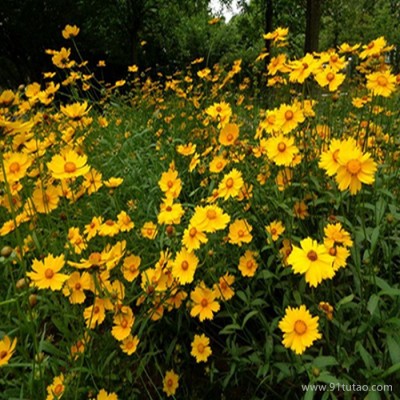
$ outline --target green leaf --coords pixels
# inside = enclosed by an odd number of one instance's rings
[[[355,297],[354,294],[350,294],[352,295],[349,295],[340,300],[336,305],[336,309],[339,310],[341,306],[345,305],[346,304],[351,302],[354,298]]]
[[[372,294],[369,300],[367,305],[367,309],[370,313],[372,315],[374,314],[377,307],[380,299],[378,295]]]
[[[370,353],[368,353],[368,352],[361,343],[362,342],[357,342],[355,346],[355,350],[359,353],[363,361],[365,366],[370,370],[375,367],[376,367],[374,360]]]
[[[318,377],[316,380],[318,382],[323,382],[329,384],[333,383],[333,384],[337,385],[338,384],[342,384],[342,382],[334,376],[326,372],[322,372]]]
[[[390,357],[393,363],[393,364],[400,363],[400,351],[399,336],[396,335],[396,339],[393,335],[388,335],[386,339],[387,344]]]
[[[321,369],[326,367],[329,366],[338,365],[338,362],[335,357],[331,356],[319,356],[314,359],[312,363],[312,365]]]
[[[252,311],[251,311],[244,317],[242,325],[242,329],[243,329],[249,319],[258,314],[258,310],[254,310]]]
[[[234,333],[236,331],[241,330],[241,327],[237,324],[228,324],[230,325],[226,325],[219,333],[221,334],[225,334],[228,335]]]
[[[371,236],[371,256],[374,252],[380,235],[380,227],[378,226],[374,228],[372,233]]]
[[[396,363],[386,370],[381,376],[381,378],[384,378],[398,371],[400,371],[400,363]]]

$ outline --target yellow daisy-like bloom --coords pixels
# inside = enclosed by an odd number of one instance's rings
[[[229,227],[229,233],[228,237],[231,244],[236,244],[240,246],[244,243],[250,243],[252,239],[251,230],[252,232],[252,227],[246,220],[242,219],[238,219],[233,222]]]
[[[256,271],[258,267],[258,264],[256,260],[257,252],[247,250],[244,255],[240,257],[239,262],[239,264],[238,268],[242,275],[246,277],[250,277],[254,276]]]
[[[222,208],[214,205],[203,207],[198,206],[195,208],[195,212],[190,221],[190,225],[195,227],[200,230],[204,232],[208,232],[212,233],[218,230],[223,230],[227,225],[230,221],[230,216],[223,212]]]
[[[178,176],[178,171],[170,169],[166,172],[162,173],[161,178],[158,183],[160,188],[164,193],[166,197],[177,198],[181,192],[182,184],[181,180]]]
[[[214,291],[208,288],[203,285],[199,285],[191,292],[190,296],[192,303],[192,307],[190,313],[191,316],[194,317],[198,316],[201,322],[207,319],[212,320],[215,312],[218,312],[220,308],[220,304],[216,300],[217,297]]]
[[[234,296],[235,293],[232,287],[235,281],[235,276],[231,275],[227,272],[226,274],[219,278],[218,284],[214,284],[214,292],[217,294],[218,298],[226,301],[230,299]]]
[[[163,391],[167,394],[167,398],[168,397],[175,395],[177,388],[178,390],[179,384],[179,375],[174,372],[173,370],[170,370],[166,372],[163,382]]]
[[[123,178],[113,177],[112,176],[109,180],[105,181],[104,180],[104,185],[109,188],[115,188],[119,186],[123,183]]]
[[[367,89],[371,91],[373,95],[383,96],[384,97],[388,97],[392,94],[395,89],[396,85],[396,76],[392,75],[389,70],[385,71],[380,71],[372,73],[366,76],[367,81],[366,85]]]
[[[125,211],[121,211],[117,216],[118,226],[120,231],[123,232],[127,232],[133,229],[134,228],[134,224],[130,217]]]
[[[131,308],[127,306],[122,306],[115,315],[113,321],[114,324],[111,332],[113,336],[116,340],[121,341],[127,338],[130,334],[135,318],[133,312]]]
[[[237,197],[239,194],[241,189],[244,184],[244,180],[243,180],[241,172],[234,168],[229,173],[225,174],[223,178],[218,187],[218,195],[226,200],[230,197]]]
[[[0,182],[4,182],[6,178],[9,183],[17,182],[23,178],[27,173],[28,168],[32,165],[32,159],[27,154],[23,153],[7,153],[3,155],[4,159],[4,163],[5,177],[2,169],[0,169]]]
[[[289,29],[287,28],[278,27],[278,28],[273,31],[263,35],[263,38],[266,40],[272,40],[273,42],[274,43],[286,41],[288,33],[289,33]]]
[[[281,221],[275,220],[274,221],[269,224],[269,225],[265,227],[266,232],[270,234],[271,236],[272,241],[277,241],[280,235],[285,231],[285,227],[283,225]]]
[[[221,130],[219,136],[219,141],[222,145],[226,146],[230,146],[234,144],[238,138],[239,136],[239,128],[237,124],[231,123],[227,123]]]
[[[304,57],[299,60],[296,60],[290,63],[289,66],[291,70],[289,77],[290,82],[304,83],[305,80],[319,67],[321,63],[312,56],[314,55],[307,53]]]
[[[50,254],[42,261],[36,260],[38,259],[33,260],[32,267],[33,271],[26,274],[31,280],[31,286],[34,286],[40,289],[50,289],[54,291],[61,290],[64,283],[69,277],[68,275],[58,272],[64,267],[65,261],[63,255],[56,257]]]
[[[222,171],[229,162],[230,161],[226,160],[223,156],[215,156],[212,160],[209,165],[209,169],[211,173],[218,173]]]
[[[335,273],[333,267],[334,258],[329,254],[325,246],[319,244],[314,240],[310,238],[305,238],[300,243],[301,248],[294,246],[291,253],[287,259],[287,263],[292,266],[294,273],[299,274],[305,274],[305,280],[310,286],[315,287],[325,279],[331,279]]]
[[[179,224],[184,213],[183,206],[179,203],[173,203],[173,199],[168,197],[163,200],[163,202],[160,206],[160,211],[157,218],[159,224],[164,224],[168,225],[175,224]]]
[[[39,213],[49,213],[54,210],[58,207],[59,200],[60,198],[61,192],[60,188],[52,185],[45,187],[40,183],[37,188],[35,188],[32,194],[32,199],[35,210]]]
[[[200,334],[202,335],[195,335],[194,338],[193,342],[191,344],[192,349],[191,351],[191,355],[196,358],[196,362],[198,363],[207,361],[209,357],[212,353],[211,347],[209,346],[210,342],[210,339],[204,334]]]
[[[291,71],[287,64],[286,63],[286,54],[280,54],[277,56],[272,58],[267,68],[268,70],[268,75],[273,76],[278,72],[286,73]]]
[[[271,138],[267,140],[267,152],[268,158],[276,164],[280,166],[290,166],[292,163],[295,156],[299,151],[299,150],[294,143],[294,138],[287,137],[281,134],[275,137],[271,137]]]
[[[368,58],[367,57],[379,55],[383,51],[387,44],[386,39],[382,36],[372,41],[367,45],[362,46],[363,50],[358,56],[362,59]]]
[[[299,123],[302,123],[305,119],[303,112],[299,104],[294,103],[293,105],[282,104],[276,112],[276,123],[280,131],[284,134],[288,133],[297,127]]]
[[[69,59],[71,53],[71,49],[67,49],[63,47],[60,51],[55,51],[52,57],[52,61],[54,65],[61,69],[74,67],[73,66],[75,65],[75,61]]]
[[[85,309],[83,314],[85,319],[86,325],[89,329],[93,329],[98,325],[99,325],[104,321],[105,317],[105,301],[99,298],[96,298],[93,305],[86,308]]]
[[[2,340],[0,340],[0,367],[7,364],[12,356],[14,354],[17,341],[15,337],[11,342],[11,340],[8,336],[4,336]]]
[[[141,260],[140,256],[132,255],[125,257],[122,267],[121,268],[124,278],[129,282],[131,282],[138,277],[139,273],[140,273],[139,269],[140,263],[141,265]]]
[[[324,240],[324,244],[329,254],[334,257],[333,268],[335,272],[339,269],[345,267],[347,263],[347,261],[346,261],[350,254],[350,251],[346,248],[342,246],[329,246],[329,244],[325,241]]]
[[[193,282],[195,272],[199,261],[195,254],[189,251],[184,248],[182,248],[180,252],[176,256],[176,257],[172,267],[172,273],[173,277],[177,279],[181,284],[185,284]]]
[[[347,247],[352,247],[353,243],[350,235],[342,226],[340,222],[333,224],[328,224],[324,229],[325,238],[324,242],[328,247],[332,247],[337,244],[342,244]]]
[[[65,283],[63,290],[63,294],[68,297],[71,304],[81,304],[85,301],[86,297],[84,290],[92,290],[94,286],[93,282],[92,277],[89,273],[85,272],[84,271],[82,275],[77,271],[71,274],[69,278]]]
[[[73,150],[67,150],[61,155],[57,155],[53,156],[51,160],[47,165],[48,168],[53,178],[58,179],[64,179],[75,178],[86,174],[90,171],[90,167],[87,163],[87,159],[86,155],[79,155]]]
[[[113,392],[109,393],[108,393],[103,389],[101,389],[98,394],[96,398],[96,400],[118,400],[118,398],[117,394]]]
[[[320,60],[321,64],[323,64],[327,63],[329,68],[337,72],[345,68],[347,64],[347,63],[344,56],[340,57],[335,51],[328,51],[330,52],[325,52],[321,54]]]
[[[88,105],[86,101],[85,100],[82,104],[78,102],[64,106],[61,106],[60,109],[62,113],[73,121],[80,121],[84,115],[88,113],[90,109],[90,107],[88,110]]]
[[[363,154],[361,150],[356,147],[349,151],[345,151],[341,150],[339,153],[338,158],[340,166],[336,175],[336,182],[338,183],[338,187],[341,191],[350,190],[351,195],[354,195],[361,190],[362,183],[370,185],[374,182],[375,178],[374,175],[377,169],[377,165],[368,152]]]
[[[64,39],[69,39],[78,35],[80,30],[76,25],[66,25],[63,31],[62,30],[62,35]]]
[[[194,154],[196,150],[197,145],[190,142],[188,144],[182,145],[178,145],[176,148],[177,152],[182,155],[184,156],[188,156]]]
[[[222,102],[220,103],[215,103],[211,106],[206,109],[206,113],[212,118],[219,121],[221,127],[228,123],[230,118],[232,114],[232,110],[229,104],[225,103],[226,102]]]
[[[129,335],[129,336],[125,338],[122,342],[120,346],[121,350],[128,355],[131,355],[135,353],[140,340],[139,340],[138,336],[134,335],[136,336]]]
[[[337,72],[332,68],[327,68],[315,75],[315,79],[321,87],[329,86],[328,87],[329,91],[336,91],[338,88],[343,82],[345,78],[345,74],[342,74]]]
[[[344,141],[341,141],[337,139],[333,139],[330,144],[328,150],[323,152],[321,155],[319,163],[319,167],[326,170],[326,174],[329,176],[332,176],[336,174],[341,165],[339,162],[339,155],[340,151],[347,152],[351,151],[352,149],[356,147],[356,143],[354,139],[351,138]]]
[[[60,399],[64,393],[65,389],[64,382],[64,375],[62,374],[54,378],[52,384],[47,387],[47,395],[46,400],[49,400]]]
[[[146,221],[141,229],[141,235],[145,238],[152,240],[154,240],[157,234],[157,225],[150,221],[147,222]]]
[[[208,239],[206,235],[202,230],[195,226],[189,225],[189,226],[184,232],[182,240],[183,245],[190,251],[196,250],[200,248],[201,244],[205,243],[209,240]]]
[[[307,309],[305,305],[302,305],[298,308],[287,307],[285,311],[285,315],[278,325],[283,333],[283,345],[287,348],[289,348],[297,354],[302,354],[309,347],[313,344],[316,339],[321,339],[322,335],[318,330],[318,324],[319,316],[313,317]]]

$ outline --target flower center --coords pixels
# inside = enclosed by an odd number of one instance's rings
[[[252,260],[249,260],[246,265],[249,270],[253,268],[254,264]]]
[[[274,124],[275,122],[275,117],[273,116],[269,116],[267,119],[268,123],[270,124]]]
[[[329,72],[326,76],[327,81],[332,82],[330,81],[334,80],[335,76],[332,72]]]
[[[98,266],[100,264],[101,260],[101,253],[97,252],[94,252],[90,254],[89,259],[90,264],[92,264],[94,266]]]
[[[172,211],[172,207],[171,206],[167,206],[166,209],[167,212],[171,212]]]
[[[218,107],[217,105],[216,110],[219,114],[222,110],[223,109],[219,106]]]
[[[206,214],[207,218],[210,219],[215,219],[217,216],[217,214],[215,210],[208,210]]]
[[[234,184],[234,182],[232,178],[228,178],[226,182],[226,187],[228,188],[232,188]]]
[[[308,63],[303,63],[302,66],[303,64],[303,69],[307,69],[309,67]]]
[[[93,309],[93,313],[96,314],[100,312],[100,310],[99,306],[95,306]]]
[[[64,171],[67,173],[74,173],[77,169],[76,164],[72,162],[66,162],[64,166]]]
[[[333,63],[334,62],[338,61],[338,56],[336,55],[331,55],[330,59]]]
[[[189,236],[193,238],[194,237],[196,236],[197,230],[197,229],[193,227],[194,228],[191,228],[189,232]]]
[[[173,182],[172,181],[168,181],[167,184],[168,188],[172,188],[173,186]]]
[[[337,151],[336,149],[332,155],[333,160],[336,162],[338,162],[339,151],[340,151],[338,148]]]
[[[314,250],[310,250],[307,255],[307,258],[312,261],[314,262],[315,261],[318,259],[318,255],[317,254]]]
[[[121,322],[121,327],[125,329],[125,327],[126,329],[128,325],[128,321],[124,318]]]
[[[182,270],[186,271],[189,267],[189,265],[187,261],[185,259],[181,264],[181,266]]]
[[[232,134],[228,134],[227,137],[228,141],[232,141],[233,139],[233,135]]]
[[[81,287],[81,283],[77,282],[75,285],[75,290],[79,291],[80,290],[82,286]]]
[[[244,231],[240,229],[238,232],[238,236],[241,237],[243,237],[245,233],[244,232]]]
[[[374,42],[370,42],[372,43],[369,43],[367,47],[368,49],[372,49],[374,46]]]
[[[45,270],[45,276],[48,280],[49,279],[53,278],[54,274],[54,271],[51,269],[49,268]]]
[[[386,87],[388,83],[388,81],[386,77],[381,75],[381,76],[378,77],[377,80],[378,85]]]
[[[307,330],[307,326],[304,321],[300,320],[297,320],[294,325],[294,331],[299,335],[303,335]]]
[[[200,301],[202,302],[200,303],[203,308],[206,308],[208,305],[208,300],[204,298]]]
[[[290,120],[293,119],[294,115],[294,114],[291,110],[287,110],[284,115],[286,120]]]
[[[11,163],[9,167],[9,171],[12,173],[16,173],[20,171],[20,164],[18,162],[14,162],[12,163]]]
[[[350,160],[347,164],[346,169],[347,167],[347,171],[354,175],[358,174],[360,172],[361,168],[361,162],[355,159],[354,160]]]
[[[223,163],[222,162],[218,162],[216,166],[218,168],[216,169],[221,169],[223,167]]]
[[[272,228],[271,231],[271,235],[276,235],[277,234],[277,230],[274,228]]]
[[[336,256],[337,251],[335,247],[333,247],[329,250],[329,254],[332,256]]]
[[[114,225],[114,221],[110,219],[109,218],[106,222],[105,220],[105,224],[109,226],[113,226]]]
[[[172,387],[173,385],[173,381],[171,378],[166,381],[168,382],[166,382],[168,387]]]
[[[286,144],[284,142],[280,142],[278,145],[278,151],[280,152],[284,152],[286,149]]]
[[[225,283],[224,281],[220,283],[220,287],[222,290],[226,290],[228,287],[226,283],[226,281]]]
[[[4,350],[0,352],[0,360],[3,359],[7,356],[8,352]]]
[[[63,392],[63,385],[59,384],[54,388],[54,393],[57,397],[58,396]]]
[[[197,349],[199,353],[203,353],[205,348],[205,347],[201,342],[199,345],[198,343]]]

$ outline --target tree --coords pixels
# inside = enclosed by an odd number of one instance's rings
[[[320,27],[321,15],[321,6],[322,0],[307,0],[306,17],[306,25],[305,40],[304,53],[311,53],[318,50],[319,40]]]

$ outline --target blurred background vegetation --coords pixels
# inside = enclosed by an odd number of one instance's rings
[[[394,67],[398,72],[400,61],[399,49],[400,43],[400,0],[220,0],[226,4],[237,3],[241,12],[228,22],[208,23],[214,17],[208,0],[85,0],[0,0],[0,87],[14,87],[21,83],[40,81],[42,72],[50,68],[50,57],[45,54],[45,49],[58,49],[72,45],[61,37],[61,31],[66,24],[77,25],[82,29],[77,41],[80,51],[94,69],[100,59],[107,63],[107,79],[118,79],[126,75],[128,65],[137,64],[142,71],[150,67],[152,72],[172,73],[183,68],[198,57],[205,57],[207,64],[212,65],[217,62],[231,62],[235,59],[243,58],[243,65],[250,65],[266,44],[261,35],[280,26],[290,27],[291,56],[299,56],[305,52],[333,47],[343,42],[366,42],[382,35],[392,44],[396,46],[391,56]]]

